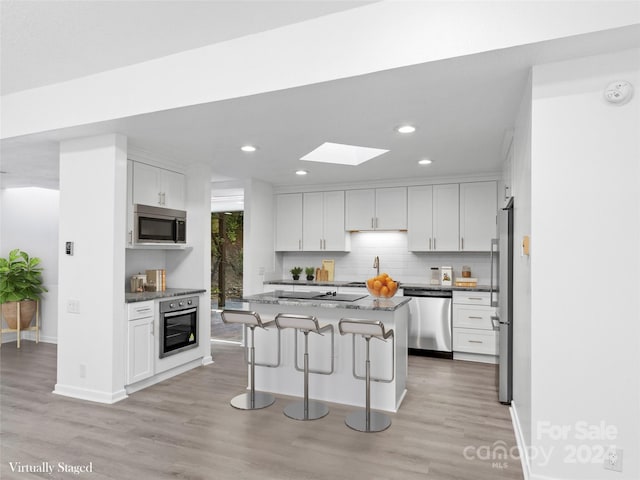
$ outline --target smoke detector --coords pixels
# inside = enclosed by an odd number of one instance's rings
[[[607,86],[604,92],[604,97],[607,102],[619,105],[625,104],[630,100],[633,95],[633,87],[630,82],[624,81],[617,81],[612,83]]]

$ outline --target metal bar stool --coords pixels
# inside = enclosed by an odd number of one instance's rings
[[[255,391],[255,365],[275,368],[280,365],[280,332],[278,331],[278,364],[264,364],[255,362],[255,352],[254,333],[256,327],[265,329],[270,326],[275,325],[274,321],[263,323],[260,317],[256,312],[240,310],[222,310],[221,316],[224,323],[231,323],[242,324],[244,328],[248,327],[251,332],[251,340],[249,349],[250,353],[250,358],[248,362],[250,366],[250,391],[239,395],[233,398],[229,403],[234,407],[238,409],[249,410],[260,409],[269,406],[275,402],[275,397],[267,393]]]
[[[379,321],[375,321],[344,318],[339,321],[339,330],[341,335],[352,334],[353,338],[352,349],[353,376],[358,379],[364,379],[366,383],[366,398],[365,409],[360,409],[347,415],[345,422],[347,426],[355,430],[363,432],[378,432],[387,429],[391,424],[391,420],[389,416],[385,414],[377,412],[372,412],[370,406],[370,384],[372,380],[380,382],[389,383],[393,381],[394,375],[389,379],[372,378],[370,371],[370,342],[371,338],[377,338],[384,341],[391,337],[392,339],[392,372],[395,372],[395,339],[393,330],[385,331],[384,325]],[[355,362],[355,339],[356,335],[362,335],[366,342],[366,377],[356,375]]]
[[[304,372],[304,397],[302,402],[296,402],[286,406],[283,413],[290,418],[297,420],[313,420],[321,418],[325,416],[329,413],[329,408],[323,403],[309,400],[309,373],[329,375],[334,372],[334,328],[331,324],[320,327],[316,317],[291,314],[278,314],[275,318],[276,325],[279,329],[290,328],[295,329],[295,366],[297,370]],[[308,342],[308,334],[311,332],[321,335],[327,331],[331,331],[331,371],[310,370],[309,365]],[[304,367],[302,370],[298,367],[297,360],[297,346],[298,340],[297,335],[297,331],[301,331],[305,337]]]

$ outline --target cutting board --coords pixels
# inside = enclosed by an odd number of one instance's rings
[[[333,260],[322,260],[322,270],[326,270],[328,273],[327,272],[327,277],[325,281],[334,281],[335,275],[335,261]]]

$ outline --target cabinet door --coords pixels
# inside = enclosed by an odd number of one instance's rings
[[[407,187],[395,187],[393,188],[384,188],[376,189],[376,195],[375,204],[376,202],[375,227],[378,230],[407,230]]]
[[[433,250],[438,251],[458,251],[459,235],[459,184],[433,185]]]
[[[302,248],[302,213],[303,209],[302,194],[298,193],[296,194],[286,194],[276,195],[276,239],[275,241],[276,251],[300,251]]]
[[[161,197],[164,207],[180,210],[185,210],[185,176],[182,174],[168,170],[160,169],[160,190],[162,195]]]
[[[362,189],[360,190],[348,190],[345,194],[345,228],[347,231],[370,230],[374,230],[375,204],[375,189]]]
[[[491,239],[496,237],[497,205],[497,185],[495,181],[464,183],[460,185],[460,250],[467,251],[489,251],[491,246]]]
[[[332,251],[345,251],[349,250],[348,237],[345,228],[345,195],[344,191],[333,191],[331,192],[324,192],[323,197],[323,250]]]
[[[154,206],[161,206],[161,194],[159,186],[159,169],[155,167],[139,162],[133,162],[133,203]]]
[[[150,377],[154,372],[154,321],[153,317],[141,318],[143,319],[133,320],[128,322],[128,357],[127,384],[132,384]]]
[[[324,196],[322,192],[316,192],[312,193],[307,193],[303,194],[303,209],[302,218],[303,222],[302,241],[302,247],[304,251],[319,251],[323,249],[323,224],[324,210],[323,206]]]
[[[433,232],[432,228],[433,214],[433,201],[432,197],[433,191],[433,186],[417,186],[408,188],[408,218],[407,229],[408,251],[428,251],[432,250],[432,242]]]

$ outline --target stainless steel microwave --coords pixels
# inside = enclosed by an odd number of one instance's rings
[[[135,243],[139,244],[160,243],[170,243],[181,244],[186,243],[186,212],[183,211],[145,205],[137,204],[134,207],[134,235]]]

